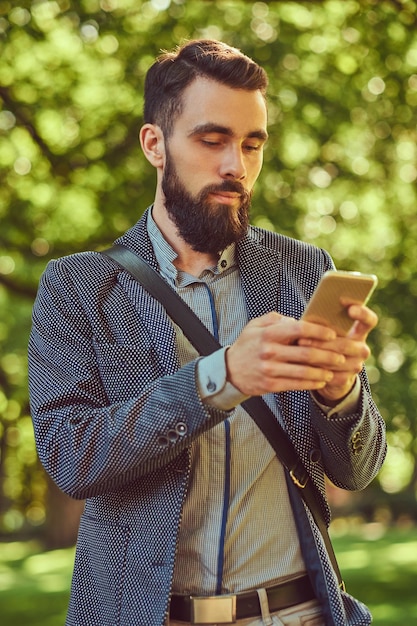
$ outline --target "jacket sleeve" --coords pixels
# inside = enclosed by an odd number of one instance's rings
[[[79,264],[60,260],[50,262],[41,280],[33,311],[33,320],[29,346],[29,382],[31,410],[38,453],[43,466],[60,488],[70,496],[81,499],[114,490],[170,462],[186,448],[199,434],[227,417],[227,413],[205,406],[198,395],[195,378],[196,362],[191,362],[181,369],[173,358],[168,369],[158,353],[164,345],[164,339],[155,340],[140,323],[138,313],[129,304],[113,275],[90,279],[87,271],[84,278],[75,278],[80,272]],[[117,337],[121,325],[130,328],[133,339]]]
[[[325,499],[325,486],[324,475],[340,488],[351,490],[363,489],[371,482],[378,472],[386,455],[385,423],[373,400],[365,369],[360,374],[361,389],[358,404],[351,413],[327,416],[314,401],[308,391],[294,391],[278,394],[278,400],[286,428],[306,468]],[[306,305],[324,272],[335,267],[329,254],[325,251],[290,240],[289,247],[283,258],[286,262],[284,274],[286,280],[280,285],[282,306],[279,312],[300,318]],[[296,275],[293,268],[301,268]],[[288,309],[288,303],[292,304],[293,310]]]
[[[318,436],[324,469],[327,476],[338,487],[350,490],[362,490],[374,479],[382,465],[386,454],[386,447],[385,424],[372,398],[365,370],[360,375],[361,386],[360,397],[355,411],[345,415],[335,413],[329,418],[325,415],[313,400],[311,400],[312,422],[314,430]]]

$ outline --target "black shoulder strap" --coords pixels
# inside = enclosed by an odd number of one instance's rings
[[[162,278],[148,263],[123,245],[115,245],[101,252],[116,261],[119,265],[130,272],[154,298],[160,301],[173,321],[182,328],[184,334],[201,355],[207,356],[222,346],[217,341],[183,300]],[[282,463],[287,469],[292,480],[297,486],[315,521],[321,532],[340,586],[344,587],[339,569],[327,528],[320,502],[318,493],[286,432],[261,397],[251,397],[241,404],[266,437]]]

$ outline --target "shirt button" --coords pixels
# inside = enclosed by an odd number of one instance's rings
[[[227,261],[224,259],[223,259],[220,264],[222,268],[225,268],[227,265]]]

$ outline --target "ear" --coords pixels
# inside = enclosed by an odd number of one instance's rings
[[[149,162],[156,168],[162,168],[165,161],[165,145],[163,133],[160,127],[156,125],[147,123],[141,128],[139,133],[139,137],[142,149]]]

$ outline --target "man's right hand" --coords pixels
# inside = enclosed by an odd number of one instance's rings
[[[297,344],[299,339],[316,340],[320,342],[333,341],[337,334],[331,329],[320,325],[283,316],[275,312],[271,312],[249,322],[237,339],[226,352],[227,379],[244,394],[250,396],[262,395],[266,393],[293,390],[319,390],[332,380],[334,369],[343,364],[345,357],[332,350]]]

